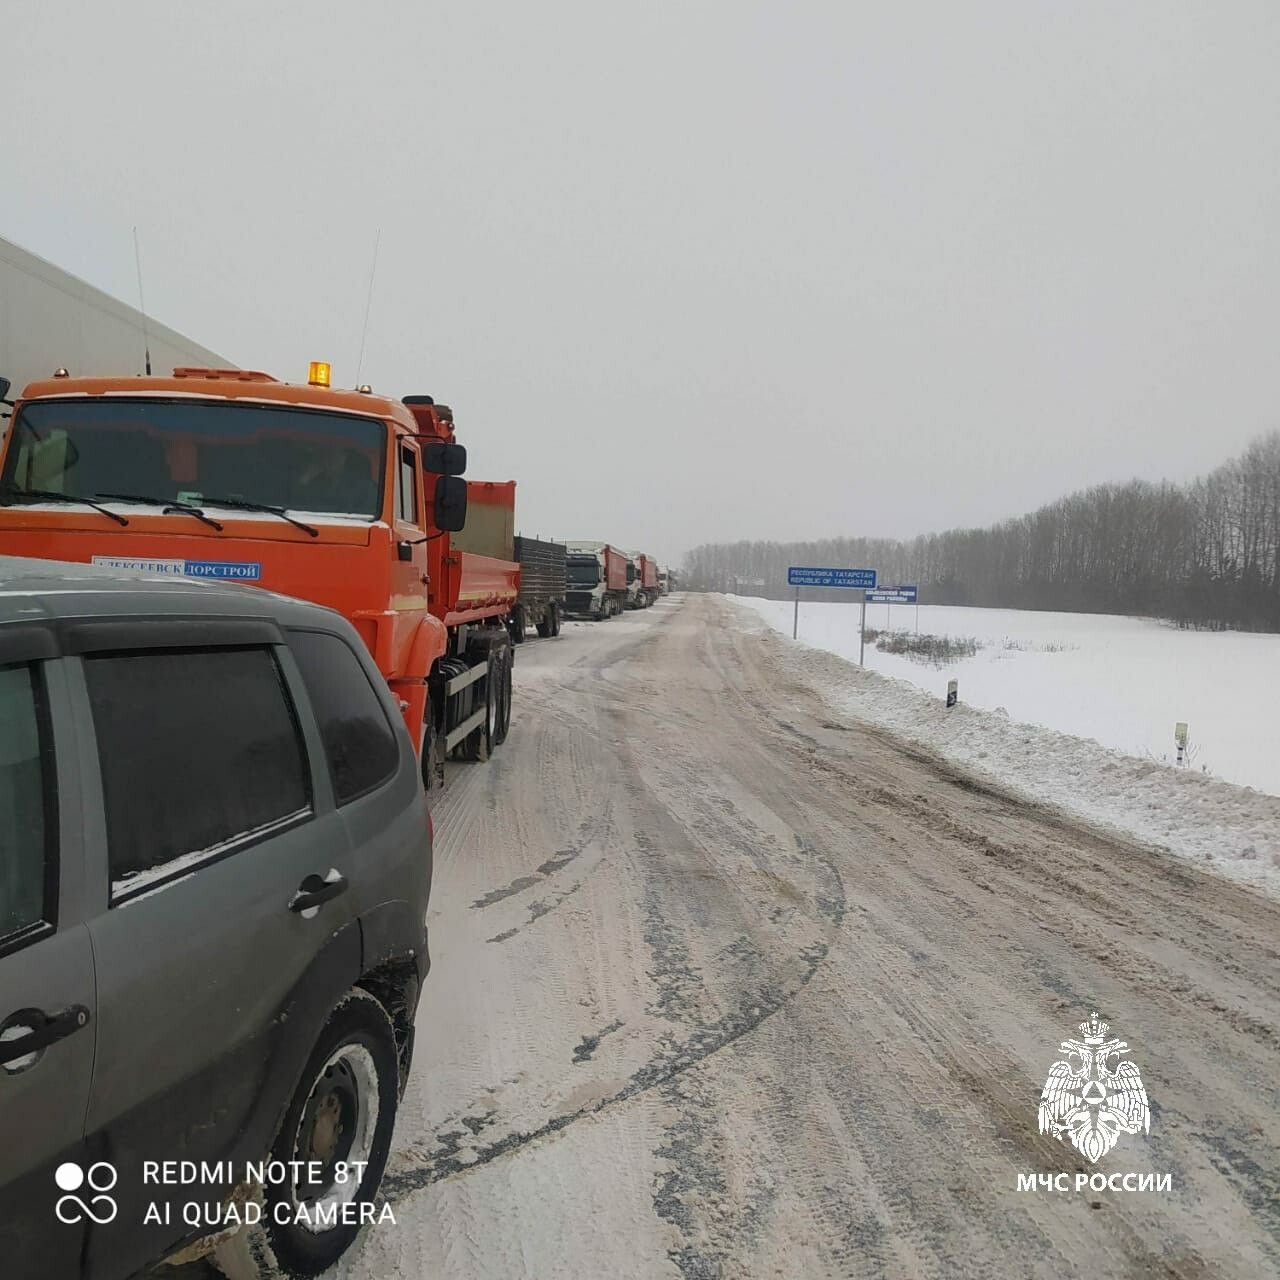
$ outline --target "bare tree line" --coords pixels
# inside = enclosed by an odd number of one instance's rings
[[[691,589],[732,591],[781,599],[789,594],[785,572],[790,564],[877,568],[881,584],[918,583],[925,602],[1158,616],[1194,627],[1280,631],[1280,431],[1256,440],[1241,456],[1187,485],[1139,481],[1102,485],[1065,497],[1030,514],[986,528],[954,530],[903,540],[843,538],[797,543],[751,542],[704,544],[686,555],[684,584]],[[847,592],[811,593],[806,596],[847,599]]]

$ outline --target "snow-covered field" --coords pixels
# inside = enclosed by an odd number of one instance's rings
[[[1041,799],[1219,868],[1242,880],[1280,887],[1280,704],[1276,698],[1280,636],[1182,631],[1152,620],[1112,616],[925,606],[919,612],[920,633],[975,639],[980,646],[972,656],[938,667],[866,646],[866,668],[887,680],[866,677],[831,691],[831,700],[854,716],[912,737]],[[799,642],[858,662],[858,605],[800,603]],[[776,630],[791,636],[793,602],[734,597]],[[915,610],[908,606],[868,605],[867,627],[891,628],[914,630]],[[1178,720],[1190,725],[1190,764],[1176,768],[1174,733]],[[948,681],[958,679],[960,706],[948,713],[943,704]]]

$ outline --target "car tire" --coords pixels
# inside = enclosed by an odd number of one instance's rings
[[[550,605],[551,629],[551,636],[555,637],[560,634],[562,621],[560,609],[558,603],[554,602]]]
[[[278,1273],[293,1280],[315,1277],[334,1264],[353,1242],[360,1229],[358,1224],[339,1224],[322,1231],[290,1220],[304,1207],[338,1202],[373,1205],[385,1170],[397,1112],[399,1092],[399,1065],[393,1025],[383,1005],[367,992],[355,988],[337,1005],[311,1054],[282,1124],[270,1159],[283,1162],[324,1159],[326,1175],[332,1179],[335,1161],[367,1161],[361,1183],[348,1195],[343,1184],[331,1180],[325,1194],[309,1197],[296,1180],[264,1187],[265,1208],[261,1230]]]
[[[553,634],[550,613],[549,612],[540,620],[536,623],[536,628],[537,633],[540,638],[548,638]]]
[[[517,605],[510,615],[507,629],[513,644],[523,644],[525,637],[526,618],[523,606]]]

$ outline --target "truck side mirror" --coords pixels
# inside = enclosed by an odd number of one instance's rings
[[[465,472],[467,463],[467,452],[464,445],[436,442],[423,442],[421,448],[423,472],[447,476],[459,476]]]
[[[436,482],[434,497],[434,522],[437,528],[443,531],[456,532],[462,530],[466,522],[468,490],[466,481],[452,475],[439,475]]]
[[[11,385],[10,379],[0,376],[0,402],[9,403],[8,396]]]

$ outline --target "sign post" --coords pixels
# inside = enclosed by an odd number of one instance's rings
[[[860,632],[860,665],[862,664],[865,642],[865,614],[867,591],[876,587],[877,571],[872,569],[833,568],[790,566],[788,570],[788,585],[794,586],[796,590],[793,623],[793,639],[798,637],[798,610],[801,586],[823,588],[856,589],[862,592]]]

